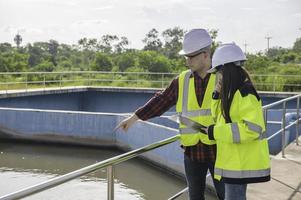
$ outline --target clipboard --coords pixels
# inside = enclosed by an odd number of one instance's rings
[[[194,121],[183,115],[179,115],[178,117],[180,122],[188,127],[201,132],[207,134],[202,130],[205,129],[207,128],[207,126],[205,126],[199,123]]]

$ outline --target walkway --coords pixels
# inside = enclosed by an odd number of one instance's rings
[[[247,199],[250,200],[300,200],[301,198],[301,145],[299,141],[299,147],[294,143],[290,144],[289,146],[285,148],[285,153],[286,157],[282,159],[281,152],[276,156],[273,157],[271,161],[272,169],[272,174],[271,181],[267,183],[253,184],[248,185],[248,192]],[[301,135],[298,140],[301,141]]]

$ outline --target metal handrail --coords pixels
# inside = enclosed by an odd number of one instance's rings
[[[63,82],[83,82],[88,85],[95,84],[99,84],[99,82],[104,82],[106,85],[109,82],[126,82],[131,83],[135,82],[139,83],[145,81],[145,79],[139,81],[139,76],[150,75],[154,75],[157,77],[152,79],[146,78],[149,83],[156,84],[150,87],[163,87],[171,81],[171,77],[175,77],[178,73],[171,73],[167,72],[163,73],[159,72],[126,72],[96,71],[64,71],[60,72],[57,71],[53,72],[0,72],[0,77],[11,76],[16,76],[20,77],[6,82],[4,77],[0,83],[2,85],[6,85],[6,91],[9,90],[9,86],[14,84],[18,87],[24,87],[19,84],[25,84],[26,90],[29,84],[35,84],[40,83],[44,88],[47,83],[59,84],[61,88]],[[269,90],[276,91],[276,88],[281,88],[285,86],[291,87],[292,86],[296,88],[296,89],[301,88],[301,84],[297,82],[293,83],[285,83],[274,81],[278,78],[282,78],[286,79],[297,78],[301,80],[301,75],[294,75],[260,74],[251,74],[251,76],[255,78],[258,77],[273,77],[275,78],[271,81],[264,80],[264,83],[260,78],[258,81],[254,81],[254,85],[258,86],[262,86],[264,90],[268,89]],[[36,80],[34,81],[28,80],[29,75],[35,75],[40,76],[40,80]],[[69,76],[71,75],[79,76],[80,79],[73,78],[73,79],[66,81],[64,76]],[[92,78],[96,75],[110,75],[113,77],[101,77],[97,79]],[[122,80],[117,80],[119,79],[114,77],[117,75],[123,76]],[[123,77],[127,75],[137,75],[133,78]],[[47,81],[49,75],[51,78],[51,82]],[[162,83],[159,85],[156,83]],[[54,77],[50,75],[56,76]]]
[[[13,200],[23,198],[31,195],[59,185],[68,181],[72,180],[76,178],[92,172],[103,168],[108,167],[107,171],[108,173],[108,200],[114,200],[114,195],[113,190],[114,192],[113,176],[114,178],[113,170],[113,166],[117,164],[128,160],[148,151],[152,150],[157,148],[174,142],[179,139],[179,135],[174,136],[166,139],[137,149],[102,161],[86,167],[80,169],[66,174],[46,181],[20,190],[0,197],[0,200]]]
[[[263,106],[264,111],[266,109],[268,109],[275,106],[285,102],[287,102],[294,99],[299,98],[301,97],[301,94],[297,95],[283,99],[273,103]]]

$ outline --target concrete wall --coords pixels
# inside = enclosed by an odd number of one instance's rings
[[[132,150],[160,141],[178,134],[178,130],[147,122],[139,121],[126,133],[121,130],[113,131],[115,126],[125,117],[116,114],[104,113],[81,112],[69,111],[57,111],[30,109],[20,109],[0,108],[0,137],[12,137],[15,139],[53,142],[103,146],[118,147],[125,150]],[[142,156],[158,165],[169,169],[179,174],[183,174],[183,155],[178,141],[143,154]]]
[[[0,107],[30,108],[37,109],[67,110],[78,111],[100,112],[121,113],[126,113],[135,111],[139,107],[145,104],[155,93],[159,91],[158,89],[140,89],[118,88],[102,88],[81,87],[77,88],[73,88],[53,89],[20,91],[12,92],[7,94],[0,91]],[[262,93],[261,96],[264,105],[274,102],[293,95],[294,93],[284,93],[279,94],[275,93]],[[292,108],[296,106],[296,101],[288,102],[288,108]],[[168,111],[175,112],[175,107],[173,107]],[[280,104],[278,108],[282,108]]]

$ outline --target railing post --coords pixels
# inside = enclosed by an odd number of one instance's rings
[[[109,200],[114,200],[114,169],[113,165],[111,165],[107,167],[107,177],[108,183],[107,198]]]
[[[297,100],[297,116],[296,131],[296,145],[299,145],[298,139],[299,137],[299,125],[300,111],[300,97],[298,97]]]
[[[59,81],[60,85],[60,90],[62,86],[62,74],[60,72],[60,83]]]
[[[285,149],[285,135],[286,119],[285,115],[286,113],[286,102],[287,101],[283,102],[283,106],[282,119],[282,127],[281,125],[282,131],[282,138],[281,142],[282,146],[282,156],[284,159],[285,155],[285,151],[284,153]]]
[[[162,74],[161,79],[161,88],[164,88],[164,74]]]
[[[88,86],[90,86],[91,76],[91,72],[89,70],[88,75]]]
[[[28,89],[28,74],[26,72],[26,93]]]
[[[45,76],[47,75],[43,74],[43,79],[44,79],[43,81],[44,91],[46,87],[46,77]]]
[[[275,83],[276,81],[275,78],[276,80],[276,75],[274,75],[273,82],[273,89],[274,93],[276,89],[275,87]]]

